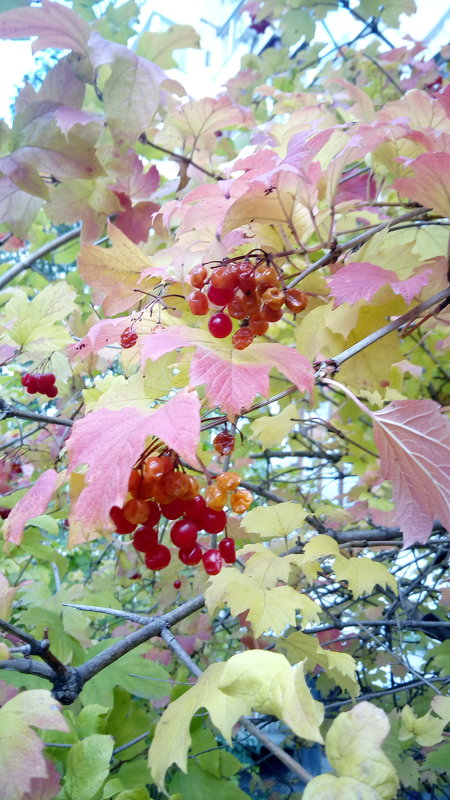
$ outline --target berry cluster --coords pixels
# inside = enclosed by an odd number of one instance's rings
[[[231,333],[233,325],[232,319],[239,320],[241,327],[231,336],[234,349],[242,350],[249,346],[256,335],[266,334],[270,323],[280,320],[283,314],[283,306],[296,315],[307,307],[307,297],[305,293],[294,288],[288,289],[283,287],[281,274],[273,264],[259,258],[255,265],[247,258],[240,261],[224,260],[218,267],[214,268],[210,277],[204,264],[193,268],[190,273],[190,280],[193,290],[188,297],[188,302],[191,313],[200,316],[206,315],[211,308],[218,310],[209,318],[208,327],[212,335],[217,338],[225,338]]]
[[[244,513],[253,500],[251,493],[244,489],[239,489],[239,474],[228,472],[219,475],[208,488],[204,497],[199,492],[198,480],[180,470],[176,456],[169,451],[158,455],[151,455],[141,459],[137,467],[132,470],[129,481],[129,498],[122,507],[113,506],[109,512],[118,534],[134,534],[132,542],[135,549],[144,554],[146,567],[153,570],[160,570],[168,566],[172,555],[169,547],[161,543],[157,527],[162,519],[173,523],[170,528],[170,541],[178,550],[178,558],[184,565],[194,566],[202,562],[206,572],[212,575],[220,573],[223,561],[232,564],[236,560],[234,540],[225,534],[217,548],[202,549],[197,539],[200,532],[216,535],[224,532],[228,518],[223,508],[227,503],[235,513]]]
[[[21,382],[22,386],[26,387],[28,393],[33,394],[37,393],[46,394],[49,398],[53,398],[57,396],[58,390],[54,383],[56,379],[54,373],[47,373],[32,375],[34,374],[26,373],[21,377]]]

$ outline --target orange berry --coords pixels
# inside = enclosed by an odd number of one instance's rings
[[[162,481],[162,486],[164,490],[171,498],[173,500],[180,497],[184,498],[191,489],[190,477],[182,472],[171,472],[163,476]]]
[[[123,508],[123,515],[128,521],[136,525],[145,523],[147,521],[149,514],[149,508],[147,502],[140,499],[132,498],[126,502]]]
[[[205,498],[207,506],[214,509],[218,511],[222,510],[227,501],[227,493],[221,489],[218,485],[212,484],[207,489],[205,494]]]
[[[238,473],[230,471],[221,474],[216,477],[215,482],[221,490],[234,491],[239,485],[240,481],[240,477]]]
[[[238,514],[243,514],[250,506],[253,501],[253,496],[250,491],[244,488],[239,488],[231,495],[230,502],[231,507],[234,512]]]
[[[277,311],[281,308],[285,301],[285,297],[284,292],[280,289],[276,287],[268,287],[264,292],[261,298],[264,304],[270,308]]]
[[[128,491],[131,493],[134,498],[139,498],[141,485],[143,481],[143,477],[140,471],[136,469],[133,469],[130,475],[128,487]]]
[[[307,295],[303,292],[294,288],[286,291],[285,296],[285,300],[286,306],[292,313],[296,314],[301,312],[306,308],[308,303],[308,299]]]
[[[173,458],[169,456],[165,455],[155,457],[153,456],[149,457],[145,462],[143,470],[145,476],[151,478],[160,477],[170,472],[173,468]]]

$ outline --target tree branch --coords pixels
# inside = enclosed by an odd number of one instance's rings
[[[438,293],[419,304],[409,311],[392,321],[382,328],[374,332],[330,360],[336,367],[340,367],[344,362],[385,336],[401,328],[415,319],[421,314],[433,306],[443,302],[450,296],[450,286],[442,290]],[[325,364],[324,367],[329,369],[329,365]]]
[[[60,425],[68,427],[72,427],[74,423],[73,420],[61,417],[42,414],[13,406],[0,398],[0,419],[15,418],[19,418],[34,421]]]
[[[295,277],[287,286],[288,289],[295,287],[301,281],[309,275],[320,268],[338,260],[341,254],[352,249],[357,249],[371,238],[375,234],[394,225],[419,217],[431,211],[433,209],[420,207],[396,218],[391,218],[385,222],[373,227],[369,230],[356,236],[344,243],[336,246],[327,254],[311,265],[298,276]]]
[[[64,244],[74,240],[79,236],[82,227],[80,226],[62,234],[58,237],[44,245],[28,255],[27,257],[17,264],[14,265],[0,277],[0,290],[4,288],[7,284],[21,273],[30,267],[36,261],[44,257]]]

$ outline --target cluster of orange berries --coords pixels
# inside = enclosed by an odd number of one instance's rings
[[[206,572],[213,575],[219,573],[223,563],[234,563],[236,559],[234,540],[225,534],[216,548],[205,548],[198,541],[198,534],[202,531],[207,534],[224,534],[227,522],[226,505],[236,513],[241,514],[247,510],[254,499],[249,491],[239,487],[240,477],[236,472],[225,472],[215,478],[202,496],[197,479],[181,470],[176,455],[169,451],[159,455],[146,456],[131,473],[128,486],[130,497],[122,507],[113,506],[109,512],[118,534],[134,534],[132,544],[136,550],[143,553],[146,566],[153,570],[161,570],[169,565],[172,555],[171,550],[161,542],[158,528],[161,520],[171,521],[170,536],[171,543],[177,547],[179,560],[186,565],[197,565],[201,561]]]
[[[271,322],[277,322],[282,318],[284,307],[294,314],[298,314],[306,308],[308,300],[305,293],[294,288],[288,289],[283,287],[281,274],[274,265],[259,257],[254,265],[248,257],[239,261],[224,260],[218,267],[214,268],[209,278],[205,265],[198,265],[192,269],[189,276],[193,290],[187,298],[191,314],[202,316],[207,314],[211,308],[215,311],[208,321],[208,327],[212,335],[217,338],[225,338],[231,333],[233,325],[232,319],[240,320],[240,328],[231,336],[234,349],[242,350],[249,346],[256,335],[262,335],[266,333]]]

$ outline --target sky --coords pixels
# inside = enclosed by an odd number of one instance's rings
[[[0,116],[10,123],[10,106],[17,92],[17,87],[23,84],[23,75],[35,72],[35,62],[29,41],[12,41],[0,42]],[[414,18],[403,17],[402,33],[418,40],[429,35],[444,14],[448,13],[446,22],[433,40],[433,53],[442,45],[450,43],[450,13],[448,0],[416,0],[419,12]],[[140,19],[144,21],[151,10],[158,10],[176,22],[193,24],[194,28],[197,20],[204,14],[208,19],[209,3],[198,0],[192,0],[188,3],[184,0],[147,0]],[[335,36],[343,42],[348,32],[339,21],[345,17],[338,16],[346,12],[338,12],[334,19],[329,22]],[[391,37],[397,45],[401,42],[398,36]],[[145,6],[149,9],[145,14]]]

